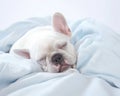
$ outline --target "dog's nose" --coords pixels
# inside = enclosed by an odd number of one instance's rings
[[[62,54],[58,53],[56,55],[55,53],[52,57],[52,60],[53,64],[61,64],[63,61],[64,60]]]

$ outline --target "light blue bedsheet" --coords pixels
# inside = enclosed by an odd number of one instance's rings
[[[2,31],[0,31],[0,96],[120,96],[120,42],[120,36],[109,28],[102,24],[94,20],[90,19],[79,20],[74,22],[69,22],[69,25],[72,31],[72,37],[71,42],[74,44],[77,51],[78,55],[77,69],[71,70],[67,72],[63,73],[55,73],[37,72],[37,68],[38,66],[32,63],[32,61],[24,59],[25,60],[21,60],[5,52],[9,52],[9,50],[12,44],[22,36],[29,30],[34,27],[39,26],[50,25],[51,20],[50,16],[45,18],[32,18],[22,22],[19,22]]]

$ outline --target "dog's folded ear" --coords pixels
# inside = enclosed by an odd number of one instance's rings
[[[53,16],[53,25],[54,29],[56,32],[60,32],[68,36],[71,36],[71,32],[69,27],[68,26],[66,21],[64,17],[61,13],[55,13]]]
[[[14,51],[13,49],[14,53],[24,58],[29,59],[30,59],[30,54],[28,50],[26,49],[14,49]]]

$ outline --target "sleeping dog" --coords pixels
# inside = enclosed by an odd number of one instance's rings
[[[23,57],[21,58],[31,59],[38,64],[39,64],[42,71],[49,72],[55,72],[53,73],[63,72],[71,68],[75,68],[76,58],[76,53],[74,47],[70,42],[71,34],[71,32],[64,17],[61,13],[55,13],[53,16],[53,18],[52,23],[53,21],[52,27],[50,26],[41,27],[37,27],[27,32],[24,36],[14,43],[10,51],[10,53],[16,56]]]

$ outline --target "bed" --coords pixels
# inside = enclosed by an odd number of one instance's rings
[[[69,23],[70,28],[72,32],[72,37],[71,41],[74,45],[78,55],[77,66],[77,68],[66,72],[60,73],[56,73],[38,72],[36,71],[37,67],[32,62],[32,61],[27,59],[21,60],[9,54],[9,51],[12,45],[17,40],[22,36],[29,30],[35,27],[40,26],[50,25],[51,23],[51,18],[49,15],[48,17],[40,18],[31,18],[24,21],[18,22],[12,25],[6,29],[0,31],[0,96],[120,96],[120,35],[115,32],[105,25],[90,18],[80,19],[76,21],[68,21]]]

